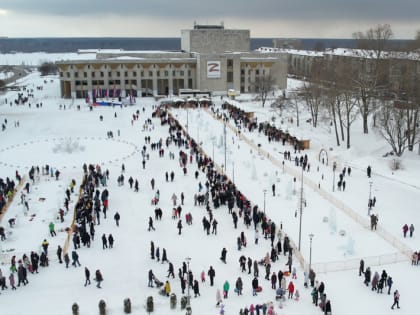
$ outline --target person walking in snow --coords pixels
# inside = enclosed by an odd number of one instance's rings
[[[171,292],[171,287],[169,281],[166,281],[164,287],[164,291],[166,294],[166,296],[169,296]]]
[[[86,266],[85,268],[85,282],[84,286],[86,287],[86,286],[91,284],[90,277],[90,272],[88,268]]]
[[[152,231],[151,230],[155,231],[155,229],[153,225],[153,221],[152,217],[149,217],[148,227],[148,231]]]
[[[103,249],[108,248],[107,242],[107,238],[105,234],[105,232],[102,236],[102,239]]]
[[[405,223],[402,229],[403,231],[403,235],[405,239],[407,233],[409,229],[408,225],[406,224]]]
[[[62,249],[60,245],[58,245],[57,252],[57,256],[60,264],[64,263],[62,261]]]
[[[394,302],[392,306],[391,305],[391,309],[394,309],[395,304],[399,310],[400,307],[399,304],[400,295],[398,290],[395,290],[394,293]]]
[[[181,231],[183,227],[182,224],[182,220],[179,220],[177,226],[179,233],[178,231],[178,235],[181,235]]]
[[[210,267],[207,274],[209,276],[210,282],[210,286],[213,286],[214,284],[215,271],[211,265]]]
[[[114,216],[114,220],[116,221],[117,228],[119,225],[120,215],[117,211]]]
[[[243,285],[243,283],[241,277],[238,277],[235,284],[235,292],[239,295],[237,296],[242,295]]]
[[[170,261],[169,263],[168,269],[168,273],[167,277],[169,278],[171,275],[174,279],[175,278],[174,271],[174,267],[172,263]]]
[[[230,286],[229,282],[226,280],[224,283],[223,287],[223,291],[224,299],[227,299],[228,298],[228,294]]]
[[[96,269],[95,276],[95,280],[97,283],[97,288],[101,288],[101,286],[100,285],[103,280],[103,277],[99,269],[97,271]]]
[[[222,250],[220,259],[226,264],[226,256],[227,252],[226,248],[223,248]]]
[[[65,253],[64,256],[64,260],[66,267],[67,268],[68,268],[70,261],[70,259],[68,253]]]
[[[171,199],[173,202],[173,206],[175,207],[177,203],[177,197],[175,193],[174,192],[171,198]]]
[[[113,247],[114,242],[114,238],[113,238],[112,234],[109,234],[108,238],[109,248],[112,249]]]
[[[294,285],[292,281],[290,281],[288,287],[288,298],[291,299],[293,298],[294,290]]]
[[[255,277],[254,278],[252,281],[252,288],[253,296],[256,296],[257,295],[257,291],[259,286],[258,279],[259,278]]]
[[[52,237],[56,236],[55,227],[54,223],[52,222],[50,222],[49,225],[49,229],[51,237]]]
[[[148,287],[153,287],[153,281],[155,278],[155,277],[152,270],[150,269],[148,273]]]
[[[216,306],[218,306],[222,303],[221,292],[220,294],[220,289],[217,289],[216,294]]]
[[[72,260],[73,260],[72,264],[74,267],[81,266],[80,262],[79,261],[79,257],[76,251],[72,251]]]
[[[412,223],[409,228],[410,236],[411,238],[413,235],[414,230],[414,226]]]
[[[200,296],[199,287],[199,282],[196,280],[194,280],[193,289],[194,293],[194,297],[197,297],[197,295]]]
[[[390,295],[391,290],[393,283],[392,277],[389,276],[387,279],[386,284],[387,282],[388,290],[388,295]]]
[[[359,275],[360,277],[363,273],[364,275],[364,260],[362,259],[360,260],[359,269]]]

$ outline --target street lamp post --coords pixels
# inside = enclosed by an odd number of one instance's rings
[[[190,257],[186,257],[187,265],[187,282],[188,286],[187,289],[187,300],[186,313],[187,315],[191,315],[192,313],[192,311],[190,301],[190,289],[189,272],[189,264],[191,260],[191,258]]]
[[[311,233],[310,235],[309,233],[310,243],[310,249],[309,264],[309,271],[311,270],[311,266],[312,254],[312,240],[314,236],[315,235]]]
[[[372,203],[371,194],[372,186],[373,182],[371,180],[369,183],[369,193],[368,208],[368,215],[370,215],[370,212],[372,208]]]
[[[263,211],[264,209],[264,213],[265,215],[266,205],[266,195],[267,189],[265,189],[263,190],[264,194],[264,206]]]
[[[188,111],[188,107],[186,108],[187,114],[187,126],[186,124],[187,131],[187,135],[188,133],[189,120]]]
[[[301,183],[300,200],[300,214],[299,231],[299,238],[298,249],[300,252],[301,246],[301,235],[302,221],[303,203],[303,167],[302,165]]]
[[[235,183],[235,179],[234,166],[234,161],[232,161],[232,175],[233,185]]]
[[[335,189],[335,173],[336,167],[337,165],[335,161],[333,163],[333,179],[332,190],[334,193]]]
[[[224,171],[226,175],[226,121],[224,124]]]

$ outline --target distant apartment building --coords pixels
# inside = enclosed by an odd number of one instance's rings
[[[282,53],[263,53],[256,51],[250,51],[250,30],[225,29],[223,25],[199,25],[195,24],[193,29],[181,30],[181,51],[134,51],[112,50],[87,50],[79,51],[79,58],[72,60],[57,61],[60,76],[62,98],[74,98],[99,97],[106,95],[110,97],[177,95],[180,89],[190,89],[206,91],[223,94],[232,89],[238,92],[245,93],[254,91],[254,83],[258,77],[269,75],[275,79],[274,87],[278,89],[287,89],[287,55]]]

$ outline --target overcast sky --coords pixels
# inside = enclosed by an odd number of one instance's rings
[[[251,37],[301,37],[324,38],[350,38],[354,31],[363,31],[378,24],[388,23],[392,26],[396,38],[414,38],[416,31],[420,29],[420,0],[119,0],[0,0],[0,36],[17,37],[99,37],[103,36],[126,37],[179,37],[181,29],[191,28],[195,20],[200,24],[219,24],[223,21],[226,28],[251,29]]]

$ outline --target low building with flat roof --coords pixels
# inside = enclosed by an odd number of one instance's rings
[[[287,55],[280,53],[264,53],[257,51],[250,51],[250,30],[233,30],[225,29],[223,25],[217,26],[204,26],[195,24],[193,29],[181,31],[181,51],[126,51],[117,49],[109,50],[82,50],[78,53],[82,56],[76,60],[67,60],[56,62],[60,73],[61,95],[66,98],[125,97],[130,95],[135,96],[152,96],[177,95],[180,89],[195,89],[222,94],[227,94],[228,90],[234,90],[240,93],[254,92],[254,82],[260,76],[272,76],[274,80],[274,87],[278,89],[285,89],[287,85]],[[85,53],[87,58],[82,58]]]

